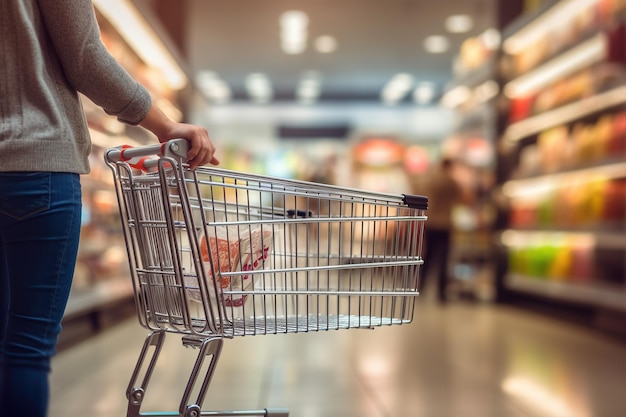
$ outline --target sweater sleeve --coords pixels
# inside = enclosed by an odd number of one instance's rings
[[[42,0],[38,2],[43,20],[56,53],[60,60],[67,80],[72,87],[85,95],[109,114],[116,116],[120,121],[130,124],[138,124],[144,119],[151,105],[151,100],[148,91],[131,77],[128,73],[110,54],[102,42],[92,3],[90,0]]]

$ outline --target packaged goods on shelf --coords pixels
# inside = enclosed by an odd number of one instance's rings
[[[502,157],[514,162],[511,166],[503,166],[500,177],[503,192],[508,202],[509,216],[502,228],[502,243],[508,256],[508,268],[502,275],[503,286],[513,291],[525,292],[560,300],[582,302],[594,308],[624,308],[626,304],[626,240],[622,232],[626,226],[626,100],[626,58],[625,1],[599,1],[582,4],[564,0],[543,8],[541,13],[526,17],[513,24],[503,43],[504,95],[508,101],[502,113]]]
[[[555,81],[536,92],[512,97],[509,114],[509,123],[519,122],[535,115],[543,113],[611,89],[623,84],[625,76],[623,67],[605,63],[601,63],[585,69],[569,77]]]
[[[545,190],[537,194],[531,199],[526,196],[511,199],[509,220],[512,227],[521,228],[544,228],[552,226],[559,227],[600,226],[605,228],[622,224],[626,215],[626,179],[608,179],[600,177],[590,178],[584,176],[576,178],[572,178],[564,182],[555,184],[555,188]]]
[[[600,0],[577,10],[571,7],[566,14],[558,7],[567,8],[571,2],[561,1],[545,14],[538,17],[536,21],[542,19],[542,25],[535,25],[541,27],[542,36],[527,36],[528,41],[522,42],[516,39],[504,44],[504,48],[513,62],[511,77],[530,71],[549,59],[562,53],[582,40],[600,31],[612,29],[618,16],[622,13],[625,7],[623,0]]]
[[[75,317],[87,314],[93,315],[105,310],[118,308],[118,304],[132,299],[132,290],[128,276],[128,268],[118,207],[112,203],[115,199],[115,190],[111,170],[104,164],[103,153],[104,148],[122,144],[136,145],[155,140],[153,136],[142,128],[127,126],[121,123],[87,98],[81,95],[81,100],[90,132],[92,147],[89,159],[91,171],[88,175],[81,176],[84,218],[81,231],[81,238],[74,281],[66,314]],[[161,71],[150,68],[133,50],[105,17],[96,10],[96,14],[101,30],[101,39],[106,48],[131,75],[147,88],[154,101],[158,103],[168,115],[179,114],[176,102],[178,92],[165,82]]]

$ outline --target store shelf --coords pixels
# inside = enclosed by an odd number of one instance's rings
[[[626,311],[626,287],[617,285],[614,286],[585,283],[578,283],[559,281],[550,281],[517,274],[510,274],[506,276],[505,285],[510,289],[563,301],[572,302]]]
[[[494,59],[490,59],[482,65],[482,66],[455,80],[448,87],[442,97],[441,102],[445,107],[451,108],[470,113],[478,106],[491,106],[489,102],[499,94],[499,87],[496,81],[497,71]]]
[[[609,180],[626,178],[626,162],[619,162],[617,163],[610,163],[582,168],[533,176],[526,178],[512,179],[504,183],[502,187],[503,193],[508,197],[520,197],[526,195],[535,196],[544,192],[548,192],[560,187],[573,181],[582,182],[586,182],[593,181],[600,177],[604,180]]]
[[[548,86],[554,82],[574,74],[578,71],[589,67],[592,65],[605,60],[608,53],[608,35],[602,32],[600,32],[579,43],[567,50],[549,59],[538,66],[514,79],[510,80],[504,87],[504,93],[508,96],[513,98],[531,95]]]
[[[623,33],[615,30],[623,17],[623,6],[611,4],[612,9],[592,0],[549,1],[535,14],[523,17],[506,29],[502,50],[505,83],[502,98],[511,100],[508,115],[509,124],[502,127],[500,137],[504,157],[510,158],[501,171],[500,189],[508,201],[508,219],[500,229],[500,242],[506,250],[507,268],[499,278],[499,283],[512,294],[530,294],[557,301],[582,304],[599,310],[606,309],[626,311],[626,189],[626,169],[622,115],[626,102],[625,70],[619,63],[623,57],[614,55],[615,48],[621,48]]]
[[[449,156],[465,163],[464,172],[458,176],[465,193],[476,195],[472,204],[458,205],[453,215],[454,225],[449,254],[450,280],[447,290],[449,297],[468,296],[481,301],[493,301],[495,292],[495,277],[491,236],[494,219],[490,198],[484,191],[485,184],[491,182],[496,151],[494,147],[498,114],[497,106],[500,89],[498,67],[500,37],[498,32],[496,41],[487,41],[487,32],[475,38],[468,38],[464,43],[467,48],[462,48],[454,69],[455,77],[447,87],[441,99],[441,105],[454,111],[454,125],[449,140],[450,147],[442,146]],[[484,47],[481,54],[469,53],[478,43]]]
[[[476,87],[488,80],[493,80],[497,73],[497,66],[495,58],[491,57],[478,67],[454,79],[448,91],[458,86],[465,86],[471,88]]]
[[[516,142],[527,137],[537,134],[549,128],[573,122],[587,116],[625,104],[626,104],[626,86],[621,86],[575,102],[528,118],[522,121],[511,124],[504,132],[503,139],[512,142]]]
[[[500,235],[500,240],[506,247],[525,246],[537,243],[542,243],[568,240],[570,242],[575,240],[588,242],[585,246],[600,248],[622,249],[626,250],[626,239],[624,239],[624,226],[614,226],[608,225],[599,225],[592,227],[584,227],[568,229],[561,229],[521,228],[504,230]]]
[[[108,306],[114,306],[118,303],[131,299],[133,296],[132,284],[130,278],[118,277],[120,278],[110,279],[94,285],[90,287],[88,291],[80,291],[72,292],[70,296],[64,317],[65,320],[70,320],[75,317],[91,313],[99,310]]]
[[[562,0],[543,0],[540,5],[530,12],[524,14],[514,21],[503,31],[502,35],[504,39],[509,39],[514,35],[519,33],[535,22],[544,15]],[[540,31],[544,34],[552,27],[549,23],[542,23],[538,24],[539,28],[534,30]]]
[[[539,8],[535,11],[522,16],[512,23],[503,32],[503,50],[506,55],[524,56],[523,66],[517,69],[519,73],[525,73],[533,69],[576,44],[583,42],[587,36],[609,29],[613,26],[616,18],[620,19],[624,8],[623,4],[604,2],[596,0],[544,0]],[[544,47],[548,41],[550,46]]]
[[[57,348],[61,350],[94,336],[103,330],[131,317],[136,311],[131,282],[129,277],[119,277],[110,281],[102,281],[88,290],[72,291],[62,323],[63,329],[59,337]]]
[[[121,123],[87,98],[81,95],[83,107],[89,128],[92,147],[90,155],[91,173],[81,176],[83,211],[81,237],[72,290],[64,316],[64,337],[74,340],[90,334],[113,316],[125,314],[126,310],[134,308],[132,286],[128,273],[128,263],[111,170],[104,162],[104,149],[123,144],[135,146],[156,140],[151,133],[142,128]],[[178,54],[166,44],[148,58],[140,53],[149,50],[146,40],[162,43],[164,33],[156,33],[152,27],[153,20],[147,22],[148,14],[133,12],[131,3],[124,3],[124,10],[111,8],[112,2],[105,0],[96,2],[96,16],[100,25],[102,41],[109,51],[131,76],[147,88],[153,100],[173,119],[180,120],[182,116],[179,106],[183,85],[190,84],[183,71],[172,76],[172,68],[177,67],[179,62],[157,63],[148,60],[160,54],[168,61],[178,61]],[[128,25],[126,20],[120,20],[124,12],[141,17],[140,25],[145,37],[135,32],[131,35],[125,33]],[[132,46],[129,42],[128,36],[144,40],[143,44]]]

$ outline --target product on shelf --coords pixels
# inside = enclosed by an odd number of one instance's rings
[[[132,290],[130,286],[128,265],[118,207],[115,202],[113,178],[110,168],[104,164],[103,149],[120,144],[144,144],[155,139],[143,129],[122,124],[81,94],[81,100],[89,128],[92,145],[92,151],[89,158],[91,172],[81,177],[84,217],[81,230],[81,240],[79,248],[75,278],[71,296],[69,310],[86,311],[90,314],[101,309],[107,309],[115,305],[114,301],[132,298]],[[101,40],[108,50],[132,76],[146,86],[154,100],[160,104],[168,114],[172,112],[164,104],[178,112],[176,101],[178,92],[162,82],[164,75],[153,73],[143,62],[102,15],[96,11],[96,15],[101,31]],[[86,294],[86,299],[77,301],[74,297]],[[103,297],[107,300],[106,304],[101,304]]]
[[[620,154],[623,155],[626,150],[626,111],[621,111],[616,113],[614,117],[612,134],[608,145],[607,150],[611,155],[616,155]]]
[[[532,110],[534,99],[533,95],[526,96],[516,97],[510,100],[509,109],[509,123],[515,123],[523,120],[527,118],[532,114]]]
[[[624,73],[623,67],[612,64],[603,63],[583,70],[569,77],[555,81],[535,93],[529,93],[524,95],[512,97],[509,112],[509,123],[519,122],[532,116],[540,114],[586,98],[607,90],[623,83]]]
[[[557,24],[544,28],[543,36],[537,36],[533,42],[529,42],[511,56],[514,70],[513,76],[525,73],[531,70],[547,60],[565,51],[591,34],[603,30],[611,30],[615,23],[615,17],[625,9],[624,0],[598,0],[585,8],[581,8],[570,20],[561,21]]]
[[[553,185],[551,190],[535,195],[532,200],[527,197],[513,198],[510,204],[510,214],[509,221],[512,227],[519,228],[540,228],[555,227],[564,228],[601,225],[607,227],[613,224],[623,222],[626,211],[626,179],[607,179],[601,176],[585,176],[568,180]]]
[[[605,184],[603,199],[604,200],[602,218],[609,222],[621,222],[626,216],[626,179],[617,179],[619,180],[610,181]]]
[[[489,38],[483,34],[483,36],[475,37],[471,37],[462,42],[459,57],[458,75],[464,75],[464,74],[475,70],[485,64],[493,54],[494,50],[487,40]]]
[[[519,164],[516,171],[516,176],[520,178],[598,165],[623,159],[626,155],[626,110],[615,113],[608,113],[600,115],[595,121],[575,122],[571,126],[561,125],[540,132],[537,136],[536,144],[530,144],[523,147],[520,151]]]
[[[595,267],[595,255],[598,249],[586,238],[573,235],[564,237],[553,237],[545,236],[542,243],[538,243],[536,237],[528,237],[528,241],[509,249],[509,270],[513,273],[522,275],[529,278],[542,280],[580,282],[589,281],[594,275]]]
[[[562,0],[533,18],[525,17],[527,25],[520,29],[520,23],[513,25],[518,31],[508,36],[503,45],[504,92],[508,101],[508,125],[504,129],[502,148],[513,162],[517,156],[518,165],[508,170],[512,176],[503,170],[503,194],[508,197],[509,219],[501,238],[508,255],[508,270],[503,278],[504,285],[512,290],[543,294],[551,298],[581,301],[595,307],[624,306],[626,277],[626,241],[622,233],[626,224],[626,96],[621,92],[626,78],[626,0],[599,0],[591,3]],[[540,33],[530,33],[539,28]]]
[[[546,173],[555,172],[563,168],[563,151],[568,148],[569,137],[567,128],[564,126],[559,126],[543,132],[539,135],[537,140],[540,157],[541,170]]]

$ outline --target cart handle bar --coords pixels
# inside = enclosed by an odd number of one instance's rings
[[[255,410],[246,410],[224,411],[206,411],[202,410],[200,415],[203,417],[277,417],[289,417],[289,413],[288,409],[278,408],[267,408],[269,409]],[[182,414],[175,412],[144,412],[137,414],[141,417],[178,417]]]
[[[145,170],[150,166],[153,166],[147,158],[149,156],[156,155],[178,159],[186,160],[189,147],[188,141],[184,139],[175,139],[167,142],[156,144],[137,147],[133,147],[128,145],[124,145],[109,149],[104,156],[109,163],[122,162],[128,162],[132,167]]]

